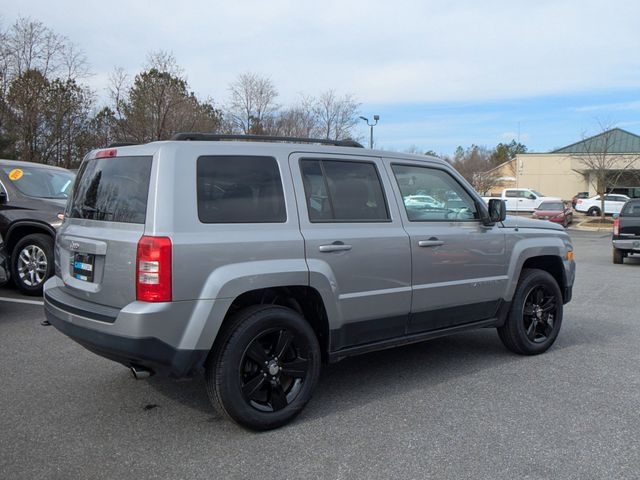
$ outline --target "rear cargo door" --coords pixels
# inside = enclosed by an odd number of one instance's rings
[[[152,156],[124,156],[120,157],[88,159],[82,164],[66,212],[66,218],[59,232],[56,244],[56,268],[65,285],[65,291],[74,296],[100,304],[120,308],[135,300],[136,296],[135,271],[137,244],[144,232],[152,164]]]

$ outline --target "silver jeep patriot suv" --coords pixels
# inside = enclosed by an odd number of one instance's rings
[[[575,270],[572,243],[562,227],[546,221],[505,217],[504,203],[493,199],[488,205],[447,162],[434,158],[363,149],[356,142],[180,133],[169,141],[91,151],[81,165],[55,245],[55,274],[44,287],[46,318],[59,330],[93,352],[128,366],[137,377],[157,372],[181,378],[204,370],[209,399],[222,413],[251,429],[271,429],[289,422],[310,399],[323,362],[334,362],[346,357],[482,327],[495,327],[508,350],[525,355],[542,353],[554,343],[561,326],[564,304],[570,301]]]

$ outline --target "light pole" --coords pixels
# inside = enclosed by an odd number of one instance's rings
[[[369,146],[371,150],[373,147],[373,127],[377,124],[380,117],[379,115],[373,115],[374,123],[370,125],[368,118],[361,116],[359,118],[365,121],[370,128],[370,142]]]

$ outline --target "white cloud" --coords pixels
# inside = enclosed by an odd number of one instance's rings
[[[520,141],[518,142],[524,143],[528,142],[530,138],[530,134],[523,132],[515,132],[511,131],[509,132],[505,132],[500,135],[500,138],[504,141],[509,142],[513,140]]]
[[[589,105],[578,107],[574,109],[577,112],[587,112],[610,111],[633,110],[640,110],[640,101],[628,101],[630,102],[625,102],[605,103],[601,104]]]
[[[141,66],[149,50],[170,49],[185,68],[192,88],[201,95],[221,100],[227,96],[227,85],[238,73],[249,70],[270,76],[281,92],[281,102],[291,101],[300,92],[315,93],[328,88],[355,93],[360,101],[379,104],[405,102],[478,101],[640,86],[640,57],[632,53],[640,49],[637,20],[640,14],[640,1],[610,1],[604,9],[601,2],[572,0],[512,1],[349,1],[330,0],[320,3],[288,0],[256,1],[153,1],[47,1],[13,2],[3,0],[4,25],[12,23],[19,14],[38,19],[80,45],[87,53],[96,76],[91,82],[99,88],[114,65],[135,73]]]

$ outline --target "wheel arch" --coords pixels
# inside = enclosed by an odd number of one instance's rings
[[[565,278],[567,274],[564,265],[564,257],[566,253],[566,247],[562,239],[558,237],[541,246],[540,239],[534,239],[523,240],[517,243],[512,254],[512,259],[508,274],[510,280],[504,300],[511,301],[515,293],[523,269],[528,268],[536,268],[547,272],[553,276],[561,290],[564,301],[569,301],[564,297],[566,294],[566,287],[570,285],[570,279]]]
[[[286,285],[261,288],[247,291],[234,298],[227,309],[218,329],[214,340],[210,342],[212,346],[221,337],[220,333],[235,313],[244,308],[256,305],[275,305],[290,308],[303,316],[313,329],[320,345],[323,363],[328,361],[329,343],[330,338],[328,317],[322,297],[316,289],[307,285]]]
[[[542,255],[528,258],[523,264],[522,269],[537,269],[545,271],[553,276],[564,296],[566,281],[564,277],[564,268],[562,259],[556,255]]]
[[[33,221],[19,221],[12,224],[7,231],[6,237],[4,239],[8,254],[11,254],[17,243],[23,238],[28,235],[35,234],[44,234],[50,236],[53,240],[55,237],[55,230],[49,225],[43,222]]]

